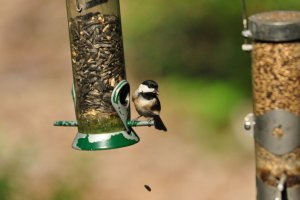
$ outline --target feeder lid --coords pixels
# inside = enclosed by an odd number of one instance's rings
[[[287,41],[300,40],[300,11],[268,11],[270,12],[265,12],[252,15],[249,18],[249,29],[252,35],[251,37],[256,40],[269,41],[274,42]]]

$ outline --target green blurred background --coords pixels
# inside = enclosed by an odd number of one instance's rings
[[[133,90],[143,79],[154,79],[159,83],[162,106],[162,117],[168,128],[168,133],[161,133],[151,128],[141,128],[137,129],[142,141],[134,146],[118,150],[98,152],[81,152],[70,149],[71,144],[77,129],[52,127],[53,120],[75,118],[70,92],[72,78],[65,4],[64,0],[43,1],[39,0],[14,0],[1,2],[0,23],[0,89],[1,93],[0,116],[0,200],[7,200],[135,200],[148,199],[163,200],[167,199],[240,200],[248,200],[255,199],[253,144],[252,138],[244,134],[242,127],[243,117],[252,110],[251,99],[251,85],[250,54],[241,51],[242,36],[241,1],[201,0],[182,1],[178,0],[121,0],[121,6],[127,75]],[[248,14],[277,9],[300,9],[299,0],[267,0],[263,1],[253,0],[247,2]],[[145,183],[153,189],[149,193],[144,187]]]

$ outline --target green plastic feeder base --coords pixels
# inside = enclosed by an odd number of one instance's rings
[[[79,150],[93,151],[98,150],[103,150],[114,149],[129,146],[135,144],[140,140],[139,138],[133,130],[129,133],[125,131],[120,131],[118,132],[111,133],[91,134],[77,133],[73,143],[73,148]]]

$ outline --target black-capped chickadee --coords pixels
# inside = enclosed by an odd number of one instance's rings
[[[158,85],[155,81],[151,80],[146,80],[140,84],[138,88],[134,93],[132,99],[134,104],[137,111],[140,116],[138,118],[142,116],[148,118],[153,118],[154,122],[155,129],[167,131],[167,129],[164,124],[159,115],[160,113],[161,107],[160,102],[158,98]]]

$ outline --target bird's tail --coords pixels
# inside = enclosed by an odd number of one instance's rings
[[[167,131],[167,129],[164,124],[159,115],[155,115],[153,119],[154,119],[154,125],[156,129],[161,130]]]

